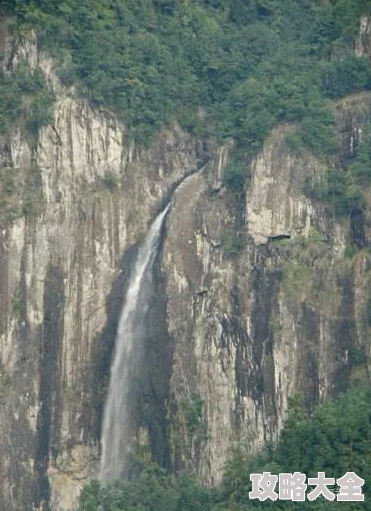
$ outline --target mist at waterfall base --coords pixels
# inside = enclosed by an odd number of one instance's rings
[[[131,449],[133,444],[134,416],[136,393],[135,389],[140,385],[141,364],[143,349],[143,340],[146,334],[146,321],[153,282],[153,267],[160,243],[162,227],[169,209],[170,203],[157,217],[153,223],[144,242],[138,252],[133,271],[130,278],[117,332],[108,393],[105,405],[101,440],[102,450],[100,469],[100,479],[103,484],[119,479],[125,478],[129,467]]]

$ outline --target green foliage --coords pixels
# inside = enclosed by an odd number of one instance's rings
[[[232,258],[237,256],[242,253],[244,249],[246,244],[246,240],[244,234],[245,233],[238,232],[234,229],[224,229],[221,233],[220,242],[221,240],[221,246],[226,256]]]
[[[200,429],[204,430],[204,421],[203,412],[204,402],[201,397],[197,394],[192,394],[188,399],[184,399],[180,404],[180,407],[184,416],[185,422],[188,432],[192,435],[199,431]]]
[[[102,179],[102,183],[104,187],[105,187],[111,191],[114,191],[118,186],[118,179],[117,175],[110,171],[106,171]]]
[[[116,484],[104,488],[95,480],[83,489],[80,501],[79,511],[198,511],[211,511],[215,499],[214,492],[195,484],[190,478],[183,477],[176,480],[154,465],[150,465],[142,471],[140,476],[136,481]]]
[[[313,227],[311,227],[308,234],[308,244],[309,244],[313,243],[318,244],[325,241],[323,234],[321,234],[318,230]]]
[[[0,168],[0,225],[7,222],[15,220],[21,216],[21,194],[22,186],[21,181],[22,175],[20,169],[12,168]]]
[[[42,191],[40,170],[35,166],[31,166],[28,170],[23,170],[16,168],[0,168],[0,224],[5,223],[12,222],[22,217],[33,218],[42,214],[44,209],[45,204]]]
[[[351,467],[362,477],[370,476],[370,456],[367,452],[371,436],[371,417],[369,412],[371,401],[371,392],[369,388],[361,389],[357,387],[340,396],[336,402],[330,402],[318,408],[311,419],[304,419],[289,423],[284,430],[274,455],[274,459],[283,469],[291,471],[294,467],[298,467],[308,475],[324,469],[335,477],[339,477]],[[317,446],[313,450],[310,446]]]
[[[14,69],[12,73],[7,72],[2,69],[0,71],[0,88],[2,92],[0,96],[0,136],[9,132],[16,121],[21,121],[24,125],[28,134],[33,137],[37,136],[39,129],[43,126],[51,122],[51,106],[53,102],[53,97],[46,85],[42,72],[39,70],[31,70],[25,62],[20,62]]]
[[[35,1],[20,2],[8,0],[6,9],[14,12],[20,32],[29,26],[37,26],[40,44],[60,61],[60,76],[67,85],[75,84],[83,95],[89,98],[92,104],[107,106],[116,112],[125,123],[131,136],[142,143],[148,143],[161,126],[176,120],[191,132],[202,134],[210,133],[221,137],[232,136],[252,154],[260,148],[264,139],[274,125],[283,122],[301,123],[299,139],[320,156],[326,156],[334,150],[332,115],[326,101],[370,86],[370,68],[367,59],[352,57],[352,42],[357,31],[360,16],[371,11],[368,0],[335,0],[331,2],[278,0],[190,0],[183,2],[172,0],[92,0],[65,0],[57,2]],[[35,104],[35,126],[32,122],[29,128],[34,129],[45,119]],[[197,110],[201,105],[206,113],[205,120],[198,119]]]
[[[273,506],[277,509],[288,510],[287,504],[283,501],[261,503],[255,500],[248,501],[248,493],[251,489],[250,473],[261,473],[267,469],[276,474],[284,472],[292,473],[298,471],[311,477],[324,470],[327,476],[338,478],[348,471],[354,471],[366,481],[362,491],[366,494],[365,503],[332,503],[321,499],[313,502],[290,503],[290,508],[301,510],[320,509],[324,511],[335,507],[345,510],[371,510],[371,504],[367,497],[371,482],[371,416],[370,412],[371,398],[371,389],[367,387],[357,387],[341,395],[336,401],[327,403],[318,407],[311,418],[307,416],[301,402],[296,398],[292,404],[278,444],[269,446],[258,457],[252,458],[242,454],[233,456],[227,465],[222,487],[223,499],[227,501],[226,508],[240,511],[247,509]]]
[[[365,364],[367,360],[367,356],[366,355],[365,350],[362,346],[361,348],[357,347],[352,347],[349,354],[350,356],[350,360],[353,365],[357,366]]]
[[[322,156],[328,156],[336,152],[338,148],[334,136],[334,122],[332,110],[329,105],[324,101],[310,104],[303,117],[300,127],[300,136],[305,145],[317,155]]]
[[[345,248],[344,253],[344,257],[348,259],[352,259],[358,252],[359,248],[358,250],[357,246],[351,243],[349,243]],[[370,322],[371,320],[371,314],[370,316]]]
[[[242,195],[246,188],[247,172],[246,163],[242,162],[235,162],[233,161],[225,168],[223,178],[223,185],[238,195]]]
[[[36,166],[32,166],[28,170],[25,177],[26,179],[21,197],[21,206],[22,204],[21,213],[27,218],[34,218],[39,216],[43,213],[45,205],[45,201],[43,196],[41,182],[41,176],[40,169]]]
[[[0,357],[0,402],[2,402],[8,395],[11,390],[12,384],[12,379],[2,359]]]
[[[369,63],[368,59],[365,57],[357,57],[351,54],[342,60],[331,60],[325,69],[324,80],[324,88],[326,95],[332,98],[340,97],[353,92],[365,89],[369,89],[371,85]]]
[[[324,201],[334,210],[337,215],[348,215],[354,210],[362,209],[363,205],[363,196],[365,188],[371,184],[371,128],[369,124],[365,126],[363,136],[357,148],[353,157],[348,164],[344,166],[336,165],[331,167],[322,181],[307,180],[303,191],[308,195],[318,200]]]
[[[287,297],[296,301],[301,300],[307,292],[312,281],[311,269],[307,265],[295,260],[287,261],[282,265],[282,288]]]
[[[177,478],[167,475],[161,468],[151,465],[145,468],[139,478],[131,482],[117,483],[104,488],[97,482],[90,483],[83,491],[78,511],[245,511],[269,507],[283,511],[296,510],[315,510],[328,511],[335,508],[345,511],[370,511],[371,505],[368,495],[371,489],[371,388],[367,386],[358,386],[340,395],[337,399],[318,406],[310,418],[299,395],[290,398],[288,416],[280,438],[277,443],[268,443],[265,449],[256,456],[248,455],[244,445],[235,449],[225,467],[222,483],[219,489],[203,488],[185,476]],[[366,481],[362,491],[366,496],[365,502],[331,502],[321,499],[296,503],[281,500],[261,502],[257,500],[250,500],[248,494],[251,489],[250,474],[268,471],[274,474],[301,472],[310,477],[316,476],[317,472],[324,471],[328,477],[338,478],[352,470]]]
[[[19,313],[21,309],[21,289],[19,285],[18,285],[15,290],[14,292],[12,305],[13,311],[13,312],[15,315],[19,314]]]

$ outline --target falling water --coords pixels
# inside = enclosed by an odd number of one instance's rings
[[[127,469],[132,437],[132,414],[135,398],[133,391],[134,382],[140,374],[141,342],[145,334],[144,314],[148,307],[148,298],[152,286],[153,266],[160,240],[161,229],[168,210],[170,203],[158,216],[153,223],[145,240],[138,253],[134,269],[130,279],[127,292],[120,319],[116,340],[115,350],[111,372],[108,394],[105,406],[101,442],[102,440],[102,452],[100,470],[100,478],[103,484],[123,477]]]

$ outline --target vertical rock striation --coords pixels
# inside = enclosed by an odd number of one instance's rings
[[[60,86],[50,61],[38,52],[35,40],[23,42],[12,53],[13,64],[25,57],[31,65],[41,68],[56,95],[52,124],[40,130],[36,148],[19,126],[1,142],[0,162],[29,193],[27,204],[21,204],[22,197],[16,196],[0,216],[0,376],[2,407],[0,415],[0,430],[2,437],[0,474],[1,478],[0,507],[7,510],[48,509],[49,504],[56,510],[69,510],[76,506],[82,485],[98,472],[99,458],[100,413],[104,397],[100,392],[106,382],[96,380],[109,374],[109,359],[101,371],[100,362],[112,352],[114,333],[110,328],[117,320],[117,309],[121,307],[130,252],[123,258],[127,248],[135,246],[144,236],[161,203],[180,180],[199,166],[206,153],[197,142],[176,126],[160,134],[149,149],[139,149],[127,139],[125,128],[108,112],[93,108]],[[7,38],[5,46],[9,51],[12,43]],[[29,188],[30,179],[35,185]]]
[[[303,190],[306,177],[321,180],[326,169],[312,154],[293,155],[285,144],[285,133],[291,128],[280,127],[274,130],[251,165],[251,176],[245,202],[244,227],[246,244],[232,253],[225,242],[226,234],[235,228],[242,200],[223,189],[212,188],[219,168],[216,160],[202,172],[190,178],[182,186],[169,218],[163,261],[166,272],[167,317],[169,333],[175,340],[174,362],[171,383],[171,423],[172,457],[175,471],[186,467],[208,484],[219,484],[223,466],[233,446],[241,443],[251,452],[256,452],[267,440],[276,439],[282,427],[290,396],[300,393],[309,411],[321,400],[342,390],[354,379],[369,379],[365,355],[370,353],[368,309],[371,257],[367,247],[353,256],[346,249],[355,239],[352,219],[337,220],[324,205],[305,196]],[[335,104],[338,137],[345,157],[355,148],[370,112],[370,94],[359,94]],[[363,247],[370,246],[369,216],[364,217]],[[189,420],[198,402],[198,422],[194,424]]]

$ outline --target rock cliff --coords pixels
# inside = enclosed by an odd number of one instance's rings
[[[6,511],[45,510],[64,511],[75,509],[82,486],[97,474],[101,422],[114,338],[127,280],[137,248],[157,212],[177,187],[157,263],[152,334],[148,339],[138,410],[138,443],[148,455],[177,472],[185,467],[207,484],[217,484],[232,447],[242,441],[252,452],[280,433],[290,395],[301,393],[308,408],[347,386],[350,380],[368,378],[370,354],[368,309],[371,262],[369,250],[371,235],[368,215],[339,221],[321,204],[303,195],[306,178],[322,179],[325,165],[309,153],[293,154],[287,147],[285,135],[292,127],[276,127],[245,173],[250,175],[246,194],[235,195],[222,186],[222,175],[233,145],[231,141],[220,147],[194,139],[177,126],[161,132],[147,150],[130,143],[125,129],[110,112],[95,109],[59,84],[51,61],[39,52],[35,40],[27,40],[14,49],[9,38],[2,38],[9,64],[23,58],[43,71],[56,96],[52,123],[41,130],[35,147],[19,127],[0,141],[1,194],[10,175],[14,186],[0,209],[0,387],[1,478],[0,507]],[[341,101],[335,105],[337,132],[345,156],[354,150],[371,109],[371,95],[363,93]],[[347,248],[352,241],[360,248],[354,255]],[[358,52],[369,30],[365,22]]]

